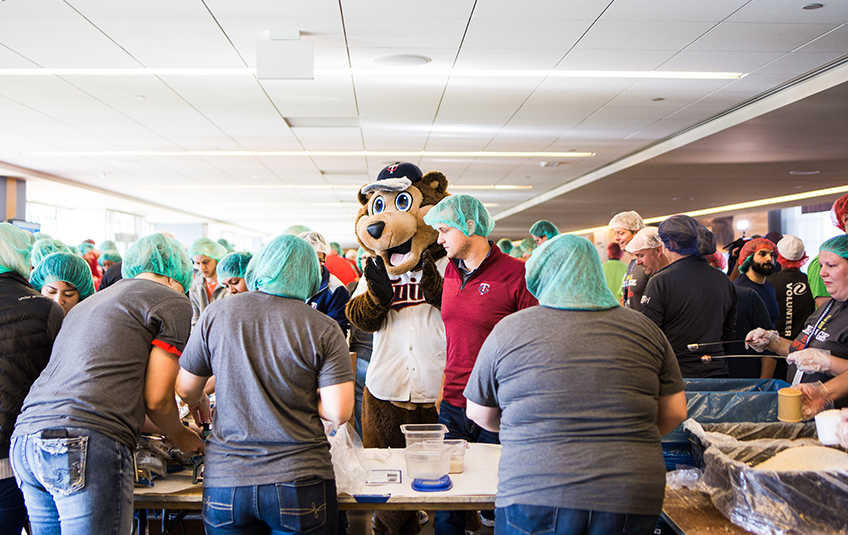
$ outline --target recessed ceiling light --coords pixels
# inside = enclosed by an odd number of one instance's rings
[[[820,173],[821,172],[817,170],[807,171],[795,170],[797,171],[790,171],[789,174],[792,175],[815,175]]]
[[[658,102],[663,101],[666,99],[662,97],[652,98],[652,102]]]
[[[818,9],[824,7],[824,5],[820,3],[809,3],[811,4],[804,5],[801,9],[808,10],[813,10]]]
[[[134,100],[144,100],[146,96],[142,95],[132,95],[130,98]]]
[[[373,61],[380,65],[395,67],[409,67],[425,65],[432,61],[429,57],[418,55],[396,54],[398,55],[386,55],[375,58]]]

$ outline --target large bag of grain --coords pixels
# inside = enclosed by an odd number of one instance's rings
[[[704,481],[709,488],[712,502],[731,522],[759,535],[848,534],[848,454],[838,449],[812,445],[805,441],[777,440],[754,440],[746,442],[713,443],[704,453],[705,464]]]

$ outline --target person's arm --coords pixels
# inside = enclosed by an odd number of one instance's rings
[[[444,398],[444,388],[446,380],[445,374],[443,373],[439,394],[435,403],[435,406],[437,413],[440,413],[440,406]]]
[[[318,412],[320,417],[337,425],[342,425],[351,419],[353,414],[354,400],[354,381],[349,381],[325,387],[319,388],[319,397]]]
[[[773,377],[776,366],[776,359],[769,357],[761,357],[761,370],[760,379],[770,379]]]
[[[153,424],[169,437],[177,448],[184,452],[203,452],[204,444],[200,436],[183,425],[179,417],[179,413],[175,399],[175,382],[180,369],[177,355],[153,345],[149,357],[145,379],[144,396],[146,412]]]
[[[730,341],[736,339],[737,309],[738,295],[734,286],[730,284],[732,292],[732,304],[725,318],[722,331],[722,341]]]
[[[687,415],[687,404],[684,390],[674,394],[663,396],[659,396],[657,402],[658,407],[657,416],[657,426],[661,435],[665,435],[671,431],[686,419]]]
[[[176,379],[175,389],[177,394],[189,407],[190,412],[198,426],[211,422],[211,410],[208,395],[204,392],[209,381],[212,380],[214,389],[214,375],[210,378],[195,375],[181,368]]]
[[[479,405],[467,399],[466,416],[485,430],[495,433],[499,432],[500,426],[501,411],[499,407],[490,407]]]

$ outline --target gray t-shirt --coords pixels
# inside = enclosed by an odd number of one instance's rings
[[[185,296],[160,283],[142,279],[122,279],[106,291],[96,293],[75,306],[66,317],[54,344],[49,364],[30,389],[15,429],[15,436],[33,433],[52,427],[79,427],[101,432],[133,449],[145,419],[144,388],[146,371],[152,345],[181,352],[189,335],[191,315],[191,305]]]
[[[483,345],[464,393],[467,399],[479,405],[501,408],[500,440],[503,448],[499,466],[499,481],[496,503],[498,507],[520,504],[561,507],[629,514],[660,514],[664,494],[665,470],[657,424],[657,397],[681,392],[684,386],[675,356],[661,329],[639,313],[621,306],[602,311],[571,311],[538,306],[512,314],[499,322]]]
[[[203,312],[181,359],[181,366],[190,373],[203,377],[216,375],[216,406],[212,424],[212,433],[207,441],[204,485],[211,487],[221,487],[270,484],[314,475],[326,479],[335,479],[328,446],[318,411],[318,389],[354,380],[348,349],[338,322],[300,301],[254,291],[211,303]]]

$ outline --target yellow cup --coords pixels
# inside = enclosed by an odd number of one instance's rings
[[[789,387],[778,389],[778,420],[791,423],[800,422],[802,419],[802,394],[800,390]]]

